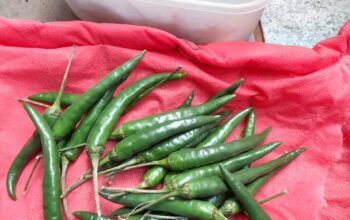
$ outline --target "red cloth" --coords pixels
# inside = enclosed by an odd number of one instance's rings
[[[261,131],[268,126],[274,127],[267,141],[281,140],[285,143],[272,153],[259,161],[266,161],[287,150],[291,150],[301,146],[307,146],[309,150],[269,182],[257,196],[260,199],[286,189],[288,194],[280,198],[262,205],[274,219],[338,219],[350,219],[350,102],[350,21],[345,24],[336,36],[321,42],[312,49],[295,46],[287,46],[248,42],[221,42],[200,46],[175,37],[163,31],[146,27],[110,24],[98,24],[80,21],[43,23],[30,21],[8,20],[0,18],[0,163],[0,214],[3,219],[42,219],[41,177],[43,170],[42,165],[34,175],[27,196],[22,196],[23,186],[33,162],[25,169],[17,187],[18,201],[14,202],[7,196],[5,186],[6,173],[13,159],[34,130],[32,123],[16,99],[44,91],[57,91],[66,66],[71,44],[77,44],[66,92],[83,92],[101,78],[110,70],[145,48],[149,51],[131,76],[119,89],[144,76],[155,72],[170,71],[181,64],[190,75],[180,81],[170,82],[150,94],[129,113],[124,116],[121,121],[127,120],[174,108],[181,103],[193,88],[196,93],[194,104],[200,103],[216,92],[242,77],[246,80],[237,93],[237,98],[226,107],[236,111],[251,105],[255,108],[257,117],[257,131]],[[84,210],[94,210],[92,187],[90,182],[68,195],[69,211]],[[115,181],[114,186],[135,186],[140,180],[143,169],[120,174]],[[90,165],[85,152],[69,169],[67,183],[69,184]],[[102,199],[102,213],[108,213],[118,206]]]

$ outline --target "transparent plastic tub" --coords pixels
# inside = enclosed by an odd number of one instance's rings
[[[248,40],[251,35],[254,31],[265,7],[272,1],[270,0],[188,0],[89,0],[66,0],[68,4],[79,18],[90,21],[134,24],[155,27],[172,33],[178,37],[187,39],[196,43],[203,44],[218,41],[231,41]]]

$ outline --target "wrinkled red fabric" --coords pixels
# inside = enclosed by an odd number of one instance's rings
[[[256,109],[257,121],[256,131],[260,131],[271,125],[273,129],[266,142],[279,140],[285,142],[282,146],[258,162],[266,161],[285,151],[289,151],[301,146],[307,146],[309,150],[276,176],[257,194],[258,200],[286,189],[289,194],[263,205],[273,219],[313,219],[317,220],[336,219],[349,219],[350,215],[350,62],[350,20],[343,26],[337,35],[321,42],[311,49],[295,46],[287,46],[250,42],[220,42],[207,45],[197,45],[156,29],[138,26],[111,24],[99,24],[79,21],[42,23],[30,21],[0,19],[0,194],[0,214],[2,219],[43,219],[42,204],[42,165],[35,173],[27,194],[22,195],[25,180],[34,161],[25,169],[17,187],[18,201],[14,202],[7,195],[5,185],[6,173],[12,161],[23,145],[33,132],[34,127],[17,98],[45,91],[57,91],[66,66],[71,44],[77,44],[66,92],[83,92],[104,76],[107,72],[144,49],[149,51],[130,77],[119,89],[124,88],[139,78],[156,72],[171,71],[180,64],[190,74],[180,81],[173,81],[165,84],[150,94],[121,119],[119,123],[151,114],[169,110],[180,104],[191,90],[195,90],[194,104],[199,104],[215,93],[242,77],[246,80],[234,100],[225,107],[235,112],[250,105]],[[91,181],[68,195],[69,211],[84,210],[94,211],[94,206]],[[140,169],[119,174],[112,185],[123,187],[136,185],[140,180],[144,169]],[[67,182],[69,184],[90,166],[85,151],[76,162],[69,167]],[[103,213],[107,213],[120,206],[101,199]],[[237,130],[230,138],[231,140],[236,136]],[[101,186],[106,182],[100,179]]]

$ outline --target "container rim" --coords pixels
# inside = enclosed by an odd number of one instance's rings
[[[158,5],[163,5],[168,6],[185,9],[189,9],[198,11],[202,11],[214,13],[237,14],[246,14],[261,10],[271,3],[272,0],[254,0],[244,3],[219,3],[206,0],[198,0],[194,1],[184,0],[162,0],[161,2],[158,0],[132,0],[134,1],[153,4]]]

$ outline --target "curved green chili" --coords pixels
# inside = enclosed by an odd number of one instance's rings
[[[39,133],[35,131],[31,137],[22,148],[12,163],[9,169],[7,176],[6,182],[7,190],[8,194],[12,200],[16,200],[16,196],[15,192],[17,183],[19,178],[25,167],[30,161],[36,155],[42,150],[41,145]],[[75,49],[75,45],[71,49],[71,51],[67,66],[60,87],[58,94],[52,106],[48,108],[44,111],[43,116],[50,126],[53,127],[57,120],[60,116],[62,112],[60,105],[68,75],[72,62]]]
[[[32,120],[40,136],[41,143],[43,147],[44,166],[43,183],[43,197],[44,213],[45,219],[62,219],[62,213],[60,197],[59,162],[59,155],[54,136],[49,125],[45,120],[38,112],[27,104],[23,103],[25,109]]]
[[[250,182],[262,176],[275,170],[280,167],[288,164],[303,152],[305,151],[305,148],[300,148],[296,150],[281,156],[273,160],[257,166],[241,170],[233,173],[239,180],[245,184]],[[178,186],[176,182],[175,183],[170,181],[169,183],[165,185],[164,190],[167,191],[173,191],[180,187],[184,189],[189,188],[193,185],[193,189],[191,192],[191,196],[195,196],[198,194],[205,197],[210,196],[215,192],[219,193],[220,192],[224,193],[227,189],[225,185],[222,181],[219,176],[213,176],[207,177],[202,178],[194,179],[188,182],[183,185]],[[211,189],[207,185],[217,186],[217,188],[213,187]]]
[[[193,102],[194,94],[195,96],[193,89],[189,94],[185,101],[176,109],[179,109],[191,106],[192,100]]]
[[[40,93],[34,94],[28,97],[31,100],[48,103],[53,103],[57,97],[58,93],[56,92],[44,92]],[[63,93],[61,100],[61,106],[65,106],[65,107],[69,106],[80,99],[82,95],[83,94],[67,93]]]
[[[210,101],[221,97],[224,96],[234,93],[241,85],[243,82],[244,81],[242,77],[241,79],[234,83],[228,87],[220,91],[208,99],[207,101]]]
[[[216,116],[195,116],[176,121],[165,122],[161,126],[141,132],[135,134],[124,139],[120,142],[101,160],[100,165],[102,166],[112,161],[122,161],[140,151],[145,150],[150,147],[154,144],[169,137],[173,135],[206,125],[217,120],[221,116],[214,115]]]
[[[255,200],[247,189],[236,177],[232,176],[230,172],[225,168],[221,165],[220,164],[220,168],[224,177],[225,181],[229,186],[230,188],[234,193],[236,197],[247,213],[249,218],[249,219],[256,220],[269,220],[271,219],[268,214],[264,211],[256,200]]]
[[[220,163],[224,165],[226,169],[227,169],[231,172],[236,171],[244,167],[244,166],[253,162],[268,154],[282,144],[281,142],[273,142],[268,144],[261,146],[232,158],[227,159],[216,163],[192,169],[176,174],[175,174],[168,178],[166,184],[171,182],[171,184],[176,184],[177,186],[181,186],[186,183],[192,180],[201,178],[205,177],[216,176],[220,176],[221,174],[219,167]]]
[[[249,183],[246,187],[250,194],[254,196],[270,179],[273,176],[278,172],[278,168],[277,170],[270,173],[259,178],[255,180],[251,183]],[[238,213],[242,210],[241,209],[240,205],[236,198],[232,197],[229,197],[220,208],[220,211],[226,216],[233,215]]]
[[[175,171],[189,169],[221,161],[249,150],[253,148],[264,140],[272,128],[269,128],[259,134],[255,135],[251,137],[241,139],[226,143],[204,148],[184,149],[183,150],[171,153],[169,156],[161,160],[151,162],[128,167],[124,170],[140,167],[147,166],[159,165]]]
[[[143,176],[143,181],[136,187],[139,188],[145,188],[154,187],[158,185],[163,179],[167,173],[168,172],[166,168],[159,166],[154,166],[147,170],[145,174]],[[191,106],[194,96],[194,91],[192,90],[185,100],[178,108],[179,109]]]
[[[156,166],[151,168],[147,171],[146,172],[143,177],[143,181],[136,187],[138,188],[148,188],[157,186],[163,179],[167,172],[168,171],[164,168],[159,166]]]
[[[204,133],[207,133],[207,131],[214,127],[216,123],[212,123],[205,125],[186,132],[178,134],[156,144],[150,148],[137,154],[129,160],[123,163],[118,166],[100,172],[100,174],[121,170],[125,168],[133,165],[152,161],[162,159],[166,157],[170,154],[174,152],[179,150],[189,144],[199,136]],[[118,146],[116,149],[120,147]],[[120,159],[117,161],[121,161]]]
[[[116,216],[120,216],[126,214],[127,214],[132,211],[132,208],[124,206],[124,207],[119,208],[113,211],[112,211],[111,215]]]
[[[161,215],[147,214],[147,213],[143,215],[136,215],[128,216],[127,220],[163,220],[187,220],[187,218],[178,216],[167,216]],[[98,215],[95,213],[88,212],[84,211],[77,211],[72,214],[75,216],[79,219],[82,220],[98,220]],[[101,215],[100,220],[120,220],[124,218],[111,217],[107,216],[102,216]]]
[[[164,178],[168,172],[169,171],[165,168],[161,166],[156,166],[152,167],[146,172],[142,182],[136,187],[141,189],[144,188],[149,188],[157,186]],[[203,133],[196,137],[195,138],[192,142],[183,147],[184,149],[186,148],[190,148],[195,146],[199,143],[205,138],[212,132],[212,129]],[[147,173],[147,178],[146,176]]]
[[[132,214],[138,213],[168,198],[178,196],[183,197],[188,199],[199,198],[204,198],[215,195],[228,192],[228,188],[224,182],[220,177],[216,176],[211,176],[190,181],[181,186],[170,184],[165,185],[162,190],[147,190],[147,193],[160,193],[162,196],[155,200],[151,201],[143,206],[140,207],[132,212]],[[300,154],[305,151],[305,148],[300,148],[289,153],[283,155],[273,160],[258,166],[240,170],[240,171],[231,174],[240,181],[245,184],[249,183],[260,177],[288,164]],[[105,190],[111,191],[127,192],[127,190],[120,189],[116,188],[105,188]],[[133,189],[132,192],[145,192],[145,190],[137,190]],[[164,195],[165,192],[169,193]]]
[[[225,140],[231,133],[234,128],[237,127],[240,122],[251,112],[252,108],[250,107],[239,112],[227,120],[221,125],[216,128],[210,135],[197,146],[197,148],[206,147],[211,146],[215,144],[223,143]]]
[[[180,216],[191,217],[189,218],[208,220],[226,220],[226,218],[219,212],[215,206],[207,202],[198,200],[181,200],[175,199],[173,200],[166,200],[154,205],[148,208],[150,209],[148,210],[166,212],[174,214]],[[100,191],[100,195],[104,198],[110,201],[117,203],[122,204],[128,207],[135,207],[141,204],[161,198],[164,195],[158,194],[129,194],[122,196],[114,196],[110,197],[108,192]]]
[[[256,119],[254,110],[253,108],[249,115],[244,131],[243,137],[248,137],[253,135],[254,134]],[[250,167],[250,164],[247,164],[245,167],[245,168]]]
[[[248,137],[253,135],[254,133],[255,127],[255,123],[256,119],[254,110],[252,108],[252,111],[250,112],[246,126],[244,130],[244,137]]]
[[[86,173],[77,180],[68,188],[66,192],[69,192],[73,190],[80,185],[85,182],[90,178],[91,178],[91,176],[87,174],[90,172]],[[196,144],[204,138],[206,138],[203,135],[203,134],[197,137],[193,140],[193,143]],[[184,146],[186,147],[190,147],[191,144],[186,145],[188,146]],[[126,143],[128,143],[128,141],[123,141]],[[65,194],[62,195],[65,196]],[[225,113],[220,113],[223,114]],[[226,112],[225,114],[227,114]],[[131,139],[133,139],[132,137]]]
[[[219,194],[208,198],[202,201],[205,201],[215,206],[215,207],[219,207],[225,200],[227,197],[227,195],[225,194]],[[123,207],[113,211],[111,214],[114,216],[119,216],[127,214],[131,212],[132,212],[133,209],[128,207]]]
[[[162,84],[166,82],[175,78],[176,79],[182,78],[184,76],[188,74],[185,72],[178,74],[177,75],[178,71],[183,67],[178,67],[171,73],[161,80],[156,83],[150,87],[148,88],[144,91],[130,103],[128,105],[125,109],[126,113],[128,111],[140,101],[145,96],[152,91],[158,87]]]
[[[164,168],[159,166],[156,166],[151,168],[144,174],[143,179],[143,181],[135,188],[144,188],[153,187],[159,184],[163,179],[167,172],[168,171]],[[181,108],[188,107],[191,105],[194,95],[194,91],[191,91],[189,95],[188,95],[186,99],[181,105],[177,107],[177,109]],[[109,182],[113,181],[114,175],[110,177]],[[195,137],[195,140],[192,140],[195,142],[196,139],[198,139],[198,137]],[[131,158],[129,161],[132,160]]]
[[[132,70],[138,63],[144,55],[146,51],[143,51],[135,57],[127,61],[112,71],[95,85],[85,92],[78,101],[69,106],[59,119],[57,121],[53,128],[54,135],[58,139],[62,139],[70,133],[74,128],[77,123],[81,118],[103,95],[106,91],[114,85],[118,85],[125,81],[128,77]]]
[[[90,132],[87,141],[87,152],[89,156],[92,163],[94,184],[95,191],[96,205],[99,206],[98,202],[97,185],[97,174],[99,159],[104,150],[106,143],[109,137],[114,125],[118,120],[127,107],[136,99],[146,91],[156,85],[161,81],[168,78],[170,76],[181,78],[187,74],[174,74],[178,72],[178,68],[171,74],[158,74],[147,77],[142,78],[120,92],[119,92],[117,96],[113,98],[100,114]],[[100,216],[100,212],[98,208],[97,212]],[[129,153],[133,153],[131,150]]]
[[[227,197],[227,195],[225,194],[217,194],[205,199],[204,201],[206,201],[212,204],[216,207],[217,207],[221,206]]]
[[[126,137],[131,135],[138,131],[142,131],[158,125],[167,121],[171,121],[178,120],[182,118],[189,117],[197,115],[209,114],[213,112],[227,103],[233,99],[234,95],[228,95],[208,102],[203,104],[192,107],[179,109],[167,112],[149,116],[144,118],[127,122],[122,125],[112,132],[112,136],[118,139]]]
[[[69,141],[64,147],[71,147],[79,145],[85,143],[89,133],[99,115],[112,98],[116,86],[113,86],[113,88],[109,89],[104,95],[87,114],[82,120],[73,134]],[[61,163],[62,167],[61,172],[61,186],[62,194],[65,194],[66,189],[65,186],[65,180],[67,168],[69,164],[69,161],[75,161],[83,150],[82,146],[81,148],[75,148],[63,152],[61,158]],[[68,220],[69,218],[69,214],[67,202],[65,196],[63,199],[63,204],[64,210]]]

